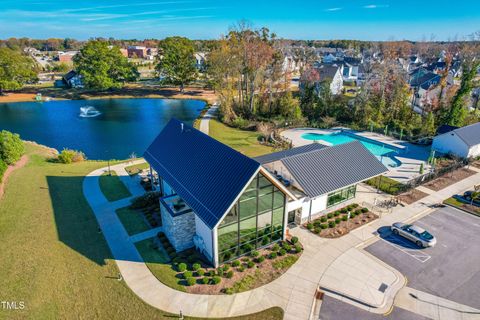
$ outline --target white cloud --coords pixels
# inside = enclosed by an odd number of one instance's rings
[[[323,10],[326,11],[331,12],[343,10],[342,9],[341,7],[333,7],[335,8],[330,8]]]
[[[388,8],[389,6],[390,5],[385,5],[369,4],[371,5],[366,5],[362,7],[365,9],[369,9],[384,8]]]

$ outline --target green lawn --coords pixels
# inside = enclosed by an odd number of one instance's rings
[[[403,184],[397,181],[387,177],[383,176],[379,176],[365,181],[365,183],[373,187],[389,194],[395,195],[403,191]]]
[[[468,211],[470,213],[477,216],[480,216],[480,207],[475,206],[464,203],[452,197],[450,198],[445,200],[444,203],[458,208],[462,210]]]
[[[131,210],[128,206],[117,210],[116,211],[117,215],[122,223],[124,227],[129,235],[132,235],[152,229],[150,227],[142,216],[141,212],[135,210]]]
[[[153,248],[154,243],[152,238],[151,238],[138,242],[135,244],[138,251],[146,263],[147,266],[155,277],[161,281],[161,282],[170,287],[180,291],[186,291],[184,287],[180,284],[178,284],[179,280],[180,279],[176,278],[177,272],[171,268],[173,267],[169,263],[169,259],[165,252]]]
[[[44,149],[27,143],[27,151],[31,159],[27,166],[14,172],[9,179],[4,196],[0,201],[0,284],[1,300],[16,301],[24,301],[26,306],[24,310],[8,311],[0,308],[0,319],[106,319],[172,319],[172,315],[149,306],[141,300],[122,282],[117,281],[118,270],[102,234],[98,232],[98,224],[82,193],[82,183],[85,175],[94,170],[106,166],[104,162],[83,162],[66,165],[47,161]],[[281,319],[284,315],[280,308],[273,308],[258,314],[242,317],[237,320]]]
[[[124,198],[130,197],[131,194],[127,188],[113,170],[110,173],[106,172],[100,176],[99,181],[100,188],[102,192],[109,202],[120,200]]]
[[[125,167],[125,169],[130,176],[136,175],[137,174],[142,170],[147,169],[149,168],[149,164],[145,162],[145,163],[138,164]]]
[[[259,135],[258,132],[241,130],[227,126],[217,120],[212,119],[209,123],[209,135],[217,140],[250,157],[258,156],[274,152],[272,147],[261,145],[257,139]]]

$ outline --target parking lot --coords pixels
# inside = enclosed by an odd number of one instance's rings
[[[409,287],[479,309],[480,305],[479,289],[480,285],[480,218],[449,207],[437,210],[425,217],[415,222],[415,224],[427,230],[437,238],[437,245],[433,248],[422,249],[404,238],[392,234],[388,228],[378,229],[381,239],[364,249],[395,268],[407,277]]]

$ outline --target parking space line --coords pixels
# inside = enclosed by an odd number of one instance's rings
[[[427,262],[431,257],[431,256],[425,253],[420,251],[416,248],[412,246],[414,245],[407,240],[404,240],[391,235],[388,236],[380,239],[397,249],[410,256],[420,262],[423,263]],[[408,249],[409,246],[412,249]],[[403,248],[406,246],[408,248]]]

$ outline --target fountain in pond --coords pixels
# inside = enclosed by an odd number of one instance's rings
[[[80,112],[79,116],[82,117],[95,117],[101,114],[102,113],[95,108],[96,107],[90,106],[86,106],[84,107],[80,107]]]

